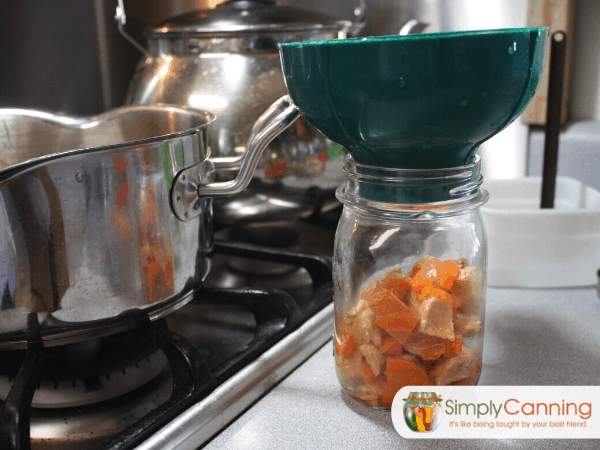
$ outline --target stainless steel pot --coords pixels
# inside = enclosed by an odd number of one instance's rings
[[[208,133],[216,118],[211,113],[163,105],[121,108],[95,117],[72,119],[34,111],[8,109],[0,110],[0,286],[0,348],[21,348],[33,345],[50,346],[74,342],[122,331],[142,322],[159,318],[187,302],[210,270],[212,243],[211,197],[237,194],[248,184],[260,154],[271,140],[297,118],[298,113],[285,96],[270,107],[256,122],[238,178],[226,183],[212,182],[216,167],[210,157]]]
[[[219,118],[209,130],[214,155],[234,168],[239,167],[253,123],[267,105],[286,93],[277,47],[280,43],[320,39],[332,39],[358,33],[365,20],[364,0],[356,0],[355,22],[335,19],[325,15],[289,6],[283,6],[272,0],[230,0],[212,9],[193,12],[170,19],[147,31],[149,50],[139,64],[128,90],[125,103],[135,105],[162,103],[186,105],[216,113]],[[289,213],[303,215],[315,207],[309,188],[314,187],[329,192],[332,201],[335,188],[343,182],[341,157],[331,161],[327,157],[327,149],[332,143],[301,119],[270,145],[258,164],[256,178],[263,182],[233,204],[224,201],[217,211],[224,216],[222,221],[274,219],[278,210],[282,217],[290,218]],[[252,212],[245,216],[241,211]]]

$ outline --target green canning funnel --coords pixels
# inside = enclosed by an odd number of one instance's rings
[[[518,28],[511,29],[440,33],[299,42],[279,45],[285,80],[290,96],[304,118],[331,140],[343,145],[359,164],[393,168],[421,169],[456,167],[471,163],[479,146],[485,141],[506,127],[520,115],[535,93],[542,75],[548,28]]]

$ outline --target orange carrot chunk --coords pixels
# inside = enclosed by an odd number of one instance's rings
[[[431,361],[439,359],[441,357],[442,353],[438,350],[434,348],[427,348],[422,351],[421,356],[422,359],[427,361]]]
[[[404,295],[411,287],[409,281],[399,278],[392,276],[386,276],[382,281],[381,288],[386,289],[393,292],[400,300]]]
[[[460,306],[460,298],[456,297],[441,289],[436,288],[432,286],[427,286],[422,289],[419,299],[421,301],[426,298],[432,296],[442,300],[446,301],[452,305],[453,309],[458,309]]]
[[[381,347],[380,350],[381,353],[396,353],[401,351],[403,347],[401,343],[397,340],[392,337],[387,337],[383,342]]]
[[[386,331],[403,346],[409,338],[410,334],[417,324],[419,319],[419,314],[417,310],[407,307],[405,311],[391,315],[381,317],[375,320],[377,325],[378,325]]]
[[[430,385],[429,378],[423,369],[413,362],[404,357],[396,357],[394,358],[388,358],[386,362],[386,375],[389,382],[400,383],[404,386],[411,385]]]
[[[379,326],[389,333],[392,337],[404,345],[410,334],[417,324],[419,318],[419,314],[417,310],[402,304],[402,309],[396,313],[378,317],[375,322]]]
[[[385,289],[381,289],[374,292],[366,299],[369,307],[377,316],[382,316],[399,312],[406,308],[404,304],[392,291]]]
[[[437,270],[439,278],[440,286],[445,289],[451,289],[455,281],[460,273],[460,266],[455,262],[451,260],[447,260]]]
[[[412,289],[416,291],[420,291],[424,288],[428,286],[432,286],[433,280],[427,277],[427,273],[423,271],[419,271],[413,278],[410,283]]]
[[[451,341],[444,338],[444,348],[445,346],[444,356],[449,357],[459,355],[462,351],[462,345],[463,343],[462,338],[457,336],[455,340]]]
[[[381,383],[381,387],[386,391],[382,394],[381,399],[387,406],[391,404],[395,395],[402,387],[411,385],[426,386],[430,386],[429,378],[423,369],[413,362],[405,358],[400,357],[396,358],[388,358],[386,364],[386,374],[388,381]]]
[[[371,370],[368,364],[364,362],[363,361],[361,372],[362,370],[362,376],[366,383],[372,383],[375,381],[376,377]]]
[[[348,335],[344,337],[339,343],[336,338],[335,344],[336,354],[341,357],[346,358],[353,354],[357,347],[357,342],[353,335]]]

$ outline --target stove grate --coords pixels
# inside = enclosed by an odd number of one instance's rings
[[[226,304],[245,306],[256,318],[256,328],[252,341],[237,353],[211,370],[200,352],[190,341],[168,329],[164,320],[146,324],[134,330],[137,335],[160,348],[167,357],[173,376],[173,392],[168,400],[116,436],[109,442],[102,446],[101,450],[131,450],[184,411],[210,394],[216,387],[263,353],[286,335],[294,331],[305,321],[332,301],[333,287],[330,261],[320,257],[264,248],[248,244],[225,242],[216,242],[214,251],[222,254],[276,262],[304,267],[311,276],[313,288],[310,300],[298,305],[289,294],[278,290],[228,289],[201,289],[191,303],[222,305]],[[41,348],[28,351],[6,400],[0,410],[0,448],[8,450],[29,450],[29,418],[31,403],[45,357],[46,349]],[[36,314],[32,314],[31,333],[35,333]]]

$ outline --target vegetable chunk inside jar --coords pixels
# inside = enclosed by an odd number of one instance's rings
[[[469,267],[465,259],[444,261],[427,256],[407,272],[397,269],[391,270],[364,290],[355,305],[344,313],[336,323],[334,344],[338,377],[344,389],[353,397],[374,406],[389,408],[397,391],[407,385],[476,385],[481,371],[481,341],[483,325],[483,311],[479,306],[484,302],[481,276],[475,267]]]

